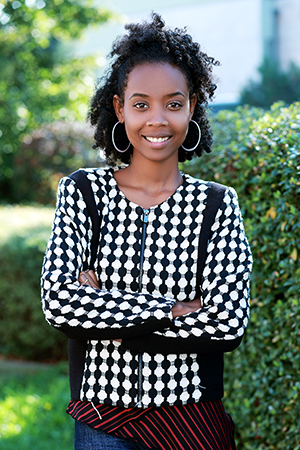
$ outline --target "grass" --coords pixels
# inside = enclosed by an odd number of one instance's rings
[[[3,370],[6,364],[2,362],[0,366],[0,446],[1,450],[30,450],[34,449],[41,450],[73,450],[73,419],[65,413],[69,398],[69,392],[67,362],[55,365],[29,366],[24,365],[14,366],[13,373],[10,365],[8,369]]]

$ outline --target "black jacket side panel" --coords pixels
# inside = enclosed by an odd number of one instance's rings
[[[80,392],[84,370],[86,353],[87,344],[87,340],[75,340],[69,339],[69,376],[71,391],[71,398],[76,399],[80,399]]]

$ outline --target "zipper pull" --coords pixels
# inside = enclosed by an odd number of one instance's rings
[[[150,210],[148,209],[145,210],[144,208],[144,212],[143,221],[144,223],[148,223],[148,218]]]

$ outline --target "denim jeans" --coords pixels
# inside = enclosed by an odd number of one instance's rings
[[[144,448],[133,442],[124,439],[120,439],[114,436],[90,427],[84,423],[75,420],[75,450],[141,450]]]

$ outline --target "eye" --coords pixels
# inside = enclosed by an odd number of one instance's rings
[[[180,109],[182,106],[181,102],[177,101],[173,101],[169,103],[168,106],[169,107],[174,110],[175,109]]]
[[[145,109],[149,106],[144,102],[136,102],[138,103],[134,103],[133,107],[136,109],[141,110]]]

